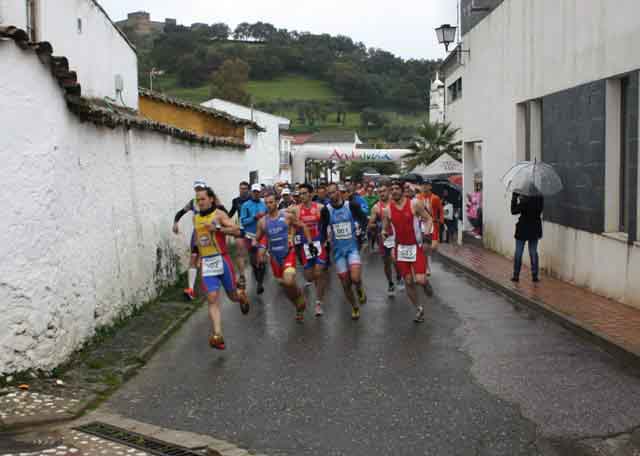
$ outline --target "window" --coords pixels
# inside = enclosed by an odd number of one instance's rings
[[[284,138],[281,140],[280,157],[280,166],[286,166],[290,165],[291,145],[291,140],[288,138]]]
[[[458,78],[455,82],[448,86],[448,99],[449,103],[452,103],[462,97],[462,78]]]
[[[37,0],[26,0],[27,18],[27,33],[28,31],[30,41],[34,42],[38,42],[37,29]]]
[[[605,217],[605,232],[618,234],[632,243],[638,238],[637,216],[638,212],[638,129],[639,91],[638,87],[639,77],[637,72],[613,79],[607,80],[606,141],[606,171],[605,190],[606,194]]]
[[[517,109],[518,121],[518,142],[517,161],[531,161],[535,159],[540,161],[542,153],[542,99],[536,99],[519,104]]]

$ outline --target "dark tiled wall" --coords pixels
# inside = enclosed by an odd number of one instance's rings
[[[461,23],[462,29],[461,31],[463,35],[465,34],[478,24],[483,19],[494,9],[501,4],[505,0],[461,0]],[[486,12],[472,12],[472,7],[479,8],[487,8],[490,10]],[[525,1],[535,1],[533,0],[522,0]]]
[[[542,99],[542,135],[543,139],[542,160],[555,166],[562,179],[565,188],[561,194],[546,199],[544,216],[546,220],[566,226],[601,234],[604,230],[605,138],[605,104],[606,84],[604,80],[587,84],[547,96]]]

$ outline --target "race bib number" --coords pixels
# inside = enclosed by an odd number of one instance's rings
[[[395,247],[395,236],[388,236],[384,241],[384,247],[390,249]]]
[[[296,234],[294,238],[294,244],[297,245],[301,245],[303,243],[302,236],[303,235]]]
[[[341,222],[343,223],[338,223],[334,225],[334,230],[335,236],[337,240],[347,240],[352,239],[352,227],[351,222]]]
[[[416,262],[417,256],[417,245],[397,245],[397,261],[402,262],[412,262],[410,263]]]
[[[224,270],[223,257],[220,255],[214,255],[216,256],[204,257],[202,259],[202,276],[207,277],[220,276],[224,274]]]
[[[319,256],[322,252],[322,248],[321,243],[320,241],[316,241],[312,244],[316,247],[317,251],[317,255],[315,256]],[[308,244],[304,244],[304,250],[306,258],[313,258],[314,256],[310,253]]]

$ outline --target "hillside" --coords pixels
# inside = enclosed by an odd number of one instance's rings
[[[292,132],[302,132],[326,129],[341,129],[358,130],[365,139],[370,136],[381,137],[385,136],[384,128],[368,127],[363,126],[361,112],[348,110],[338,118],[336,107],[344,108],[344,104],[338,95],[325,82],[298,75],[289,75],[270,81],[248,81],[248,91],[252,96],[256,107],[281,116],[288,118],[292,121]],[[154,83],[154,89],[191,102],[199,104],[210,98],[208,85],[191,88],[182,88],[178,86],[175,76],[164,75],[157,78]],[[380,112],[388,121],[387,129],[397,130],[392,139],[397,141],[399,134],[403,132],[408,136],[425,118],[425,114],[413,114],[401,113],[391,110],[381,110]],[[326,107],[326,117],[316,119],[315,124],[310,126],[307,121],[300,118],[299,109],[305,105],[315,103]]]
[[[405,60],[381,49],[370,48],[345,36],[318,35],[276,28],[261,22],[254,24],[242,23],[232,32],[226,24],[200,25],[189,28],[173,24],[157,24],[142,37],[140,28],[124,25],[123,29],[139,48],[140,85],[147,86],[151,68],[162,70],[163,74],[154,82],[154,88],[193,102],[200,102],[214,96],[245,104],[253,103],[258,109],[285,115],[294,121],[294,130],[316,131],[327,126],[364,130],[371,138],[395,141],[412,136],[416,125],[426,117],[431,76],[439,62],[426,60]]]

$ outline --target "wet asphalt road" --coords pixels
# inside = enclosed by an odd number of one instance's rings
[[[207,344],[209,322],[204,309],[191,318],[138,375],[111,398],[105,407],[121,414],[158,425],[212,435],[248,449],[270,455],[444,455],[525,455],[554,454],[545,450],[548,441],[615,434],[640,425],[640,377],[623,369],[615,360],[595,346],[542,317],[532,313],[456,271],[436,262],[432,281],[436,295],[427,305],[427,323],[417,326],[411,321],[414,313],[404,294],[388,299],[380,258],[376,255],[367,257],[364,276],[369,299],[359,322],[352,322],[337,279],[333,277],[325,316],[316,320],[309,309],[304,326],[294,322],[294,311],[273,283],[245,318],[233,304],[224,303],[224,326],[228,349],[223,353],[210,350]]]

